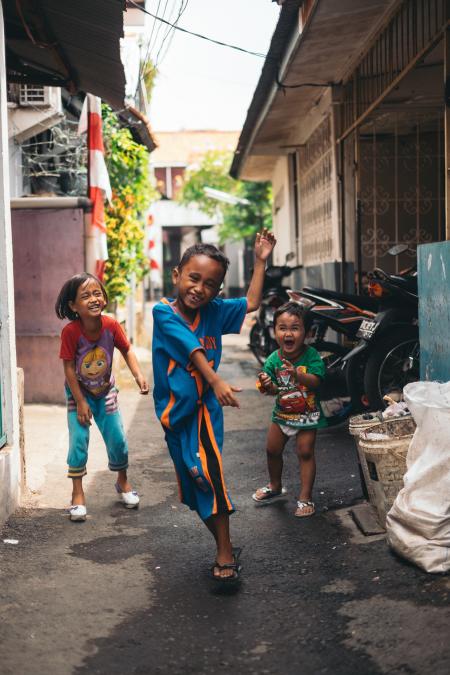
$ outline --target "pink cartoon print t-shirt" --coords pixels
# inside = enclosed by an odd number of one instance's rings
[[[95,398],[103,398],[114,384],[114,378],[112,374],[112,363],[114,347],[118,348],[122,354],[126,355],[130,348],[130,343],[119,323],[113,318],[102,315],[102,326],[98,339],[94,340],[88,339],[83,332],[82,325],[79,320],[72,321],[63,328],[61,338],[60,359],[74,361],[77,377],[82,388],[89,394]]]

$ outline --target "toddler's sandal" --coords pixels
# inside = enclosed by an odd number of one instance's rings
[[[270,486],[266,486],[258,489],[252,496],[253,500],[258,503],[271,503],[283,497],[287,493],[287,489],[283,487],[280,491],[275,491],[270,488]],[[259,496],[258,493],[263,493]]]
[[[301,518],[313,516],[315,512],[315,506],[314,502],[307,500],[306,501],[302,500],[297,500],[297,508],[294,514],[295,516]]]

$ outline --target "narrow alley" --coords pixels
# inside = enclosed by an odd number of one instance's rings
[[[123,509],[113,493],[113,483],[99,439],[92,445],[88,491],[89,517],[86,523],[70,523],[63,509],[70,491],[63,481],[65,453],[65,412],[63,407],[29,407],[29,419],[46,414],[47,449],[42,457],[30,457],[28,482],[33,489],[30,506],[13,515],[2,534],[0,583],[2,588],[1,675],[39,673],[52,675],[108,673],[257,673],[318,674],[447,673],[450,654],[448,598],[450,583],[445,577],[426,574],[392,556],[382,537],[363,538],[348,514],[348,507],[361,497],[354,448],[346,429],[323,431],[318,442],[317,515],[310,519],[294,519],[293,512],[297,481],[295,454],[286,452],[287,501],[259,508],[251,501],[251,494],[265,479],[264,439],[272,401],[260,396],[254,386],[257,368],[246,347],[244,337],[227,338],[221,374],[243,388],[240,410],[226,409],[225,468],[238,513],[232,519],[234,543],[243,546],[244,581],[237,595],[216,595],[206,574],[214,553],[206,530],[186,508],[178,504],[176,482],[150,398],[141,397],[123,382],[120,397],[130,441],[131,476],[142,497],[138,512]],[[44,435],[32,445],[45,450]]]

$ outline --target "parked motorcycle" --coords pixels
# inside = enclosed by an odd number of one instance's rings
[[[332,330],[346,338],[347,344],[351,344],[355,342],[358,329],[363,321],[372,319],[376,314],[370,309],[365,309],[352,303],[362,300],[362,304],[373,309],[378,309],[378,302],[370,298],[366,302],[357,296],[319,289],[305,287],[302,291],[288,291],[289,298],[301,305],[307,313],[308,321],[308,332],[307,343],[313,346],[319,352],[326,367],[326,375],[319,392],[323,410],[329,426],[333,426],[346,420],[354,411],[354,404],[348,392],[346,376],[343,366],[343,360],[346,354],[350,351],[350,347],[326,339],[328,331]]]
[[[289,276],[293,271],[302,267],[301,265],[292,267],[285,266],[272,266],[267,269],[263,290],[263,297],[256,320],[250,332],[249,345],[259,363],[263,364],[265,360],[277,347],[274,337],[273,324],[273,317],[276,310],[290,299],[297,301],[308,310],[314,305],[314,311],[307,341],[320,351],[323,347],[333,351],[339,356],[343,355],[347,350],[333,342],[327,341],[327,332],[330,328],[354,341],[361,321],[366,317],[371,317],[378,309],[378,302],[373,298],[342,293],[321,289],[306,287],[301,291],[291,291],[288,287],[283,285],[283,279]]]
[[[249,341],[249,345],[251,350],[258,361],[262,365],[266,359],[277,347],[274,337],[273,330],[273,317],[276,310],[289,300],[288,292],[289,288],[283,285],[283,279],[287,278],[294,271],[301,268],[301,264],[290,268],[287,264],[282,266],[269,266],[266,271],[263,289],[263,296],[256,320],[250,332]],[[286,262],[290,259],[290,255],[286,256]]]
[[[382,269],[375,269],[369,278],[369,294],[379,300],[379,310],[375,316],[363,320],[356,335],[360,341],[356,347],[344,357],[347,385],[354,407],[362,403],[372,410],[383,408],[383,399],[385,395],[400,397],[405,385],[419,379],[419,358],[418,307],[417,273],[413,267],[399,275],[386,274]],[[395,256],[409,249],[406,245],[399,245],[391,249],[390,253]]]
[[[307,342],[317,350],[325,363],[327,375],[321,388],[320,394],[324,412],[330,427],[346,420],[353,410],[341,361],[350,348],[327,338],[330,329],[344,336],[351,343],[355,343],[357,330],[364,319],[373,317],[378,308],[378,303],[375,299],[320,289],[307,287],[301,291],[292,291],[281,282],[295,269],[286,265],[268,268],[263,293],[263,298],[257,319],[250,333],[250,346],[259,363],[263,364],[265,360],[277,347],[274,334],[273,319],[276,309],[289,300],[297,301],[306,311]],[[362,305],[358,307],[355,303]]]

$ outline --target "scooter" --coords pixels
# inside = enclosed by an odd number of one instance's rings
[[[369,295],[378,299],[380,306],[376,315],[363,320],[355,336],[360,340],[357,346],[344,357],[343,362],[346,372],[347,385],[354,407],[364,406],[372,410],[378,410],[384,407],[383,398],[387,395],[394,398],[400,398],[404,385],[419,379],[419,362],[420,352],[418,326],[418,304],[417,273],[413,267],[399,275],[390,275],[379,269],[375,269],[369,277]],[[408,245],[399,245],[389,251],[393,256],[408,250]]]
[[[345,336],[348,342],[354,343],[357,330],[364,319],[373,317],[378,307],[377,301],[371,298],[364,298],[361,304],[372,309],[365,309],[354,304],[360,300],[358,296],[340,293],[323,289],[308,288],[301,291],[293,291],[282,285],[282,279],[300,266],[293,268],[286,266],[268,268],[266,283],[263,294],[263,298],[257,319],[250,333],[250,346],[258,361],[263,364],[268,355],[277,349],[274,332],[273,317],[276,309],[289,300],[298,302],[305,311],[307,336],[306,341],[318,351],[325,364],[327,374],[320,392],[323,407],[329,426],[333,426],[346,420],[353,411],[353,405],[348,394],[345,376],[342,366],[342,360],[351,347],[326,339],[329,328]]]
[[[272,266],[267,269],[263,290],[263,297],[256,320],[250,332],[249,345],[258,362],[262,365],[267,357],[277,348],[274,336],[273,325],[273,317],[276,310],[290,299],[297,301],[307,309],[314,305],[315,309],[308,337],[309,343],[314,345],[319,351],[326,349],[341,356],[348,350],[333,342],[327,341],[327,332],[330,328],[344,335],[354,342],[357,330],[362,320],[367,316],[374,316],[369,313],[378,311],[378,302],[372,298],[307,287],[300,291],[293,291],[283,284],[283,279],[289,276],[293,271],[302,268],[301,264],[293,267],[285,266]],[[288,253],[287,260],[292,255]]]
[[[273,333],[273,317],[276,310],[289,300],[288,292],[289,287],[283,285],[283,279],[287,278],[294,271],[301,268],[302,265],[291,267],[286,264],[282,266],[270,266],[266,271],[263,289],[263,296],[256,320],[250,332],[249,341],[249,347],[260,364],[263,365],[266,359],[277,347]],[[286,262],[293,258],[293,254],[286,255]]]
[[[345,372],[343,365],[345,356],[351,348],[338,343],[326,340],[327,334],[330,329],[345,337],[347,342],[351,344],[355,342],[358,329],[364,320],[370,320],[375,316],[374,312],[368,309],[364,309],[342,299],[346,297],[353,301],[358,300],[358,296],[353,296],[317,289],[305,290],[299,291],[287,291],[290,299],[300,304],[305,311],[308,319],[308,330],[306,342],[317,350],[321,356],[326,366],[326,376],[321,386],[319,394],[324,412],[329,426],[333,426],[346,420],[354,411],[354,403],[349,395]],[[372,308],[378,308],[378,303],[367,303]],[[332,298],[326,296],[329,292]]]

